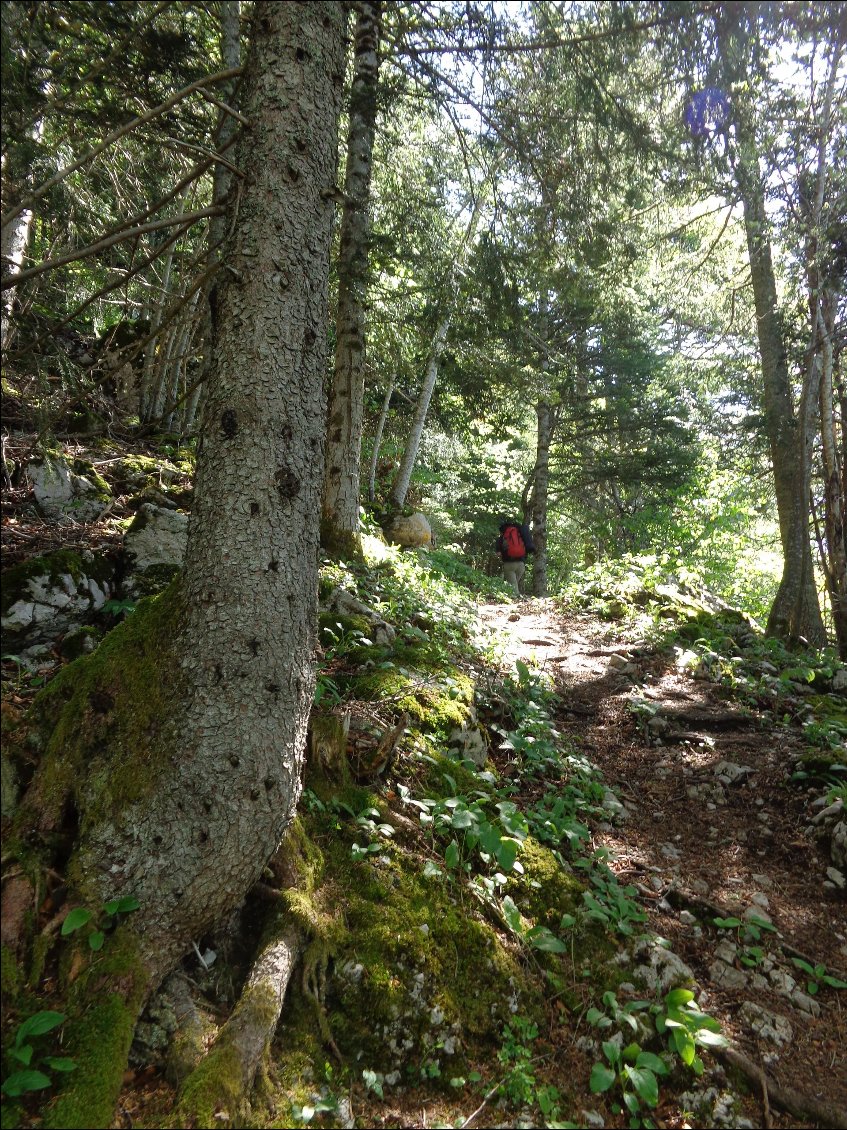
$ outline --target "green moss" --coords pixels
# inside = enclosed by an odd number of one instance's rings
[[[99,642],[102,634],[97,628],[89,626],[83,626],[68,633],[61,642],[59,649],[60,653],[65,660],[72,661],[92,652]]]
[[[463,725],[469,718],[473,694],[471,682],[457,672],[443,674],[399,667],[392,664],[359,670],[339,677],[337,681],[351,696],[364,701],[389,701],[398,713],[405,712],[424,729],[438,733],[447,733],[452,728]]]
[[[188,1125],[204,1127],[213,1127],[219,1124],[214,1115],[222,1109],[233,1112],[237,1118],[244,1102],[243,1085],[241,1075],[241,1061],[236,1048],[229,1041],[215,1044],[188,1079],[181,1094],[174,1125],[181,1126]]]
[[[451,1060],[484,1046],[488,1051],[501,1022],[510,1015],[510,998],[517,997],[524,1014],[539,1016],[543,1007],[539,991],[526,976],[518,955],[505,947],[494,927],[471,916],[456,896],[455,888],[425,877],[411,860],[353,862],[349,842],[336,834],[323,846],[335,888],[333,902],[344,909],[343,923],[337,924],[332,943],[335,974],[327,1003],[331,1033],[345,1057],[389,1071],[387,1064],[419,1064],[425,1059]]]
[[[43,828],[59,827],[64,803],[72,796],[84,831],[86,824],[108,817],[149,792],[172,749],[165,735],[180,675],[173,644],[179,630],[183,599],[177,582],[165,594],[141,601],[133,614],[106,637],[95,652],[68,665],[36,699],[30,716],[31,728],[43,734],[44,753],[27,802],[18,815],[18,823],[30,821]]]
[[[75,474],[83,476],[95,487],[97,494],[103,498],[110,498],[112,493],[108,483],[97,471],[92,462],[82,459],[77,459],[72,463],[72,468]]]
[[[26,585],[30,580],[47,576],[52,586],[59,585],[62,575],[70,575],[77,586],[84,575],[102,585],[111,581],[114,573],[113,565],[104,558],[94,555],[84,557],[74,550],[63,549],[43,556],[29,559],[2,572],[2,595],[0,599],[0,607],[4,616],[18,600],[32,600]]]
[[[132,574],[132,586],[134,595],[140,597],[158,595],[181,573],[181,566],[174,564],[157,563],[141,571]]]
[[[76,1062],[76,1070],[68,1076],[60,1092],[44,1111],[43,1126],[68,1129],[111,1126],[135,1026],[148,988],[148,977],[137,955],[137,942],[125,927],[108,940],[105,947],[74,984],[69,995],[70,1019],[65,1028],[64,1054]]]

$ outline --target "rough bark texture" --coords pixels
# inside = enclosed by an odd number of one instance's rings
[[[340,233],[338,265],[338,303],[336,321],[336,348],[333,380],[329,396],[326,464],[322,505],[322,540],[327,549],[352,550],[358,549],[361,443],[362,439],[365,371],[365,304],[368,276],[369,206],[373,143],[377,108],[380,12],[381,2],[364,1],[356,5],[355,57],[350,106],[344,207]]]
[[[248,175],[234,204],[232,235],[215,297],[216,332],[186,560],[183,628],[175,646],[180,665],[172,734],[173,754],[144,798],[92,826],[80,849],[83,874],[99,876],[102,893],[132,892],[145,908],[140,939],[144,960],[163,974],[191,938],[237,903],[259,874],[295,812],[314,677],[312,664],[316,617],[319,490],[323,460],[323,397],[328,265],[333,216],[326,190],[335,183],[336,131],[342,82],[344,10],[336,3],[256,4],[243,107],[253,126],[237,160]]]

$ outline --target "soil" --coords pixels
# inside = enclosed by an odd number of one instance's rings
[[[754,1126],[813,1126],[778,1106],[780,1088],[789,1089],[829,1110],[832,1124],[847,1125],[847,993],[823,985],[811,1000],[812,1015],[778,992],[766,974],[768,963],[791,976],[809,1000],[805,975],[790,960],[796,956],[844,981],[847,964],[847,917],[843,893],[825,885],[828,858],[807,832],[821,788],[807,792],[786,781],[791,755],[802,749],[800,736],[773,729],[773,722],[744,711],[721,696],[721,687],[678,671],[672,653],[620,641],[621,630],[581,612],[564,610],[549,600],[526,600],[517,605],[485,605],[480,614],[505,644],[505,661],[530,661],[549,674],[561,698],[557,726],[596,765],[627,808],[626,819],[595,831],[594,846],[612,850],[618,877],[639,887],[652,931],[666,939],[697,976],[699,1005],[721,1021],[723,1032],[749,1061],[766,1073],[764,1085],[748,1103],[747,1116]],[[715,983],[715,971],[724,974],[728,966],[716,960],[716,949],[724,938],[737,942],[737,930],[718,931],[713,918],[741,917],[753,907],[764,911],[776,930],[763,930],[758,945],[767,955],[763,964],[753,952],[738,951],[753,965],[733,961],[735,987]],[[748,1002],[784,1019],[792,1034],[783,1047],[757,1037],[750,1027]],[[673,719],[673,727],[659,737],[652,736],[630,707],[634,691]],[[719,786],[714,770],[722,760],[745,768],[737,783]]]

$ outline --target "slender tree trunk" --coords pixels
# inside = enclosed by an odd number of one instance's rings
[[[830,293],[823,296],[818,316],[822,332],[820,403],[823,476],[824,525],[826,536],[826,543],[822,554],[831,604],[834,630],[840,657],[847,661],[847,531],[845,527],[845,500],[847,496],[847,470],[840,456],[837,425],[834,410],[833,359],[832,334],[834,327],[835,296]],[[843,417],[839,426],[844,429]]]
[[[541,399],[536,405],[537,427],[537,442],[533,496],[533,512],[532,516],[535,551],[533,562],[533,591],[535,596],[542,597],[547,595],[547,525],[549,482],[549,458],[553,429],[553,413],[549,401]]]
[[[409,487],[414,466],[419,450],[426,418],[437,378],[439,364],[452,318],[452,308],[438,324],[431,347],[425,376],[414,411],[412,422],[404,453],[391,493],[391,502],[399,510],[404,506]]]
[[[392,376],[387,387],[380,415],[375,432],[369,472],[368,495],[369,500],[372,504],[375,499],[375,485],[379,451],[390,405],[391,398],[394,390],[396,377]]]
[[[799,418],[795,416],[775,280],[763,187],[752,131],[740,114],[736,127],[738,146],[736,170],[743,206],[762,368],[765,423],[770,446],[784,563],[782,579],[768,620],[767,633],[791,640],[805,639],[815,647],[827,642],[815,586],[809,531],[809,496],[812,431],[811,402],[817,404],[814,374],[807,373]]]
[[[366,299],[370,226],[369,209],[372,154],[376,118],[381,0],[362,0],[356,5],[355,58],[350,107],[345,184],[345,199],[340,232],[338,267],[338,296],[334,374],[329,396],[326,465],[323,489],[321,535],[324,547],[335,553],[359,552],[360,465],[364,407]]]

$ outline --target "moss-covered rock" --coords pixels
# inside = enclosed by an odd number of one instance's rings
[[[83,620],[101,609],[112,594],[115,581],[115,567],[107,558],[91,553],[64,549],[39,557],[30,559],[4,571],[2,575],[2,626],[4,634],[4,648],[7,652],[54,640],[67,631],[70,625]]]

